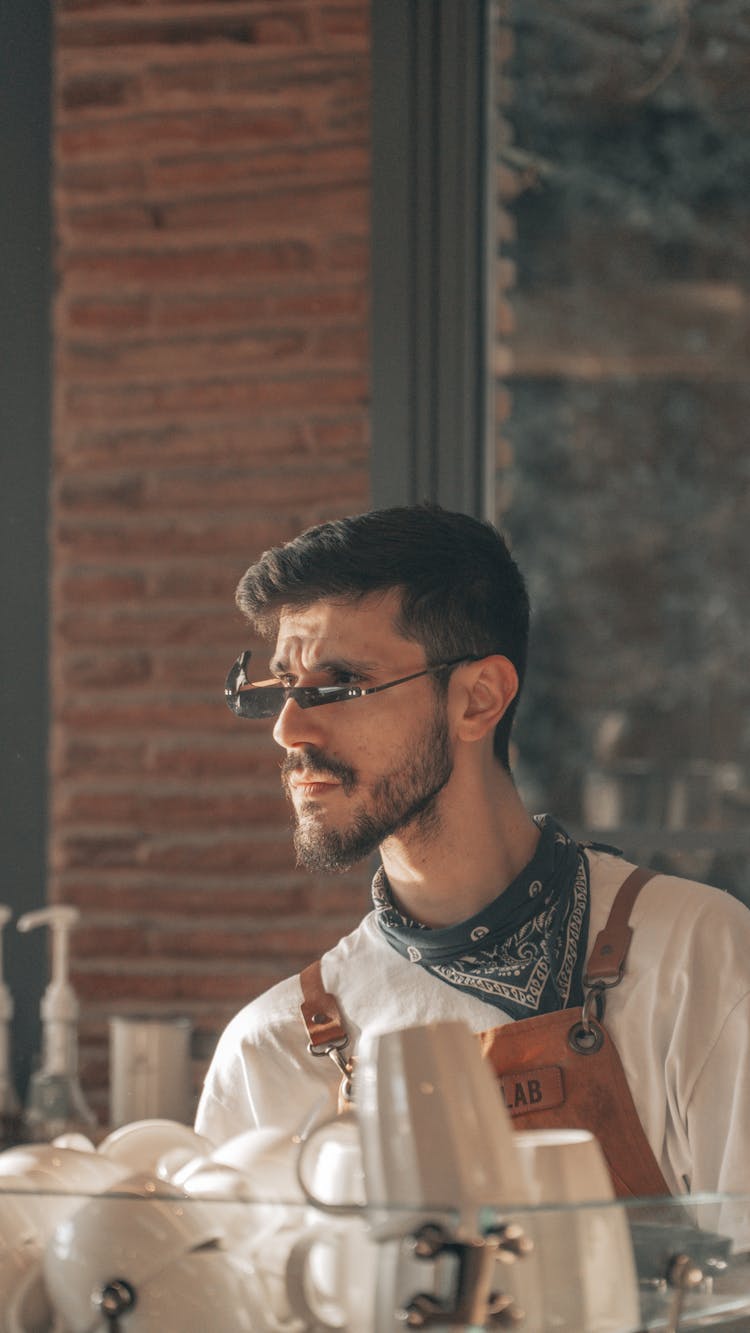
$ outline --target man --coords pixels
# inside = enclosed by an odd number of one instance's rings
[[[578,845],[548,816],[532,818],[521,802],[509,768],[509,735],[524,673],[528,630],[528,602],[523,580],[499,533],[490,525],[431,505],[371,512],[308,530],[291,543],[265,553],[240,582],[237,601],[255,630],[274,640],[270,680],[255,686],[245,653],[226,683],[229,705],[242,716],[275,718],[272,735],[284,752],[282,779],[293,810],[297,859],[312,870],[343,871],[379,850],[381,862],[373,884],[374,910],[313,969],[279,984],[246,1007],[225,1030],[207,1075],[196,1128],[218,1143],[251,1126],[272,1124],[298,1130],[335,1109],[343,1066],[349,1074],[360,1035],[434,1021],[461,1018],[478,1034],[499,1075],[511,1110],[525,1124],[585,1124],[601,1138],[620,1193],[750,1190],[750,915],[742,904],[711,888],[659,874],[643,883],[613,850]]]

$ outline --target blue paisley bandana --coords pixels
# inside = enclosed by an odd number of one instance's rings
[[[533,858],[504,891],[478,914],[453,927],[431,929],[402,915],[395,906],[383,868],[378,869],[371,887],[378,924],[393,949],[449,984],[505,1011],[516,1020],[583,1004],[582,979],[589,925],[589,873],[586,853],[548,814],[535,817],[542,832]]]

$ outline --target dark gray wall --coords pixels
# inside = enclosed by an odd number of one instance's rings
[[[0,798],[0,901],[12,906],[15,917],[45,900],[47,694],[47,525],[49,473],[50,308],[50,14],[44,0],[3,0],[0,36]],[[12,923],[6,927],[4,945],[5,972],[17,1004],[14,1040],[17,1082],[24,1085],[38,1037],[37,1008],[46,970],[45,940],[37,933],[21,937]]]

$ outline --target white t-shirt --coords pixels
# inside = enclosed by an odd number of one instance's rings
[[[673,1193],[726,1191],[750,1193],[750,913],[744,905],[718,889],[659,874],[642,888],[629,919],[634,932],[623,981],[607,995],[605,1024],[618,1050],[643,1128],[668,1185]],[[249,1128],[272,1125],[298,1132],[335,1111],[340,1078],[331,1059],[310,1054],[300,1010],[302,994],[298,975],[281,982],[245,1007],[224,1030],[209,1070],[197,1113],[196,1129],[217,1144]],[[363,1031],[378,1033],[440,1020],[460,1019],[477,1032],[511,1021],[500,1009],[453,988],[396,952],[379,931],[374,913],[369,913],[352,933],[343,938],[322,960],[323,985],[336,997],[354,1052]],[[608,853],[589,851],[592,890],[589,948],[604,925],[616,893],[633,866]]]

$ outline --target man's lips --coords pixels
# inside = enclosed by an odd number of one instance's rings
[[[340,786],[339,782],[331,778],[310,775],[296,774],[289,778],[289,785],[292,789],[305,795],[318,794],[324,794]]]

